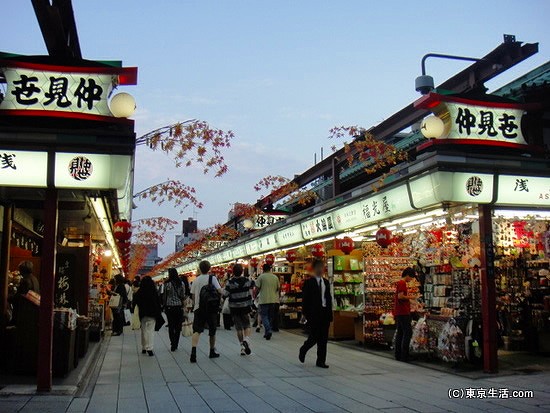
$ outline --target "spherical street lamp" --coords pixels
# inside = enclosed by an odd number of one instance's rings
[[[134,112],[136,108],[136,104],[135,100],[133,96],[124,92],[122,92],[117,94],[111,99],[110,104],[110,109],[113,115],[118,118],[126,118],[131,116]]]
[[[428,116],[422,121],[420,130],[424,137],[431,139],[436,139],[441,137],[444,133],[445,129],[445,125],[442,119],[436,116]]]

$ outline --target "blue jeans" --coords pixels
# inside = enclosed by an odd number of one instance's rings
[[[260,309],[260,313],[265,331],[265,335],[273,334],[272,333],[272,321],[274,314],[275,304],[261,304],[259,305]]]

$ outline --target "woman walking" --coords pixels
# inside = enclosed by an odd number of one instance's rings
[[[141,281],[139,290],[136,293],[134,297],[134,304],[138,306],[141,325],[142,354],[147,354],[150,356],[154,356],[154,338],[155,326],[157,317],[161,316],[161,306],[156,287],[154,282],[151,277],[145,276]]]
[[[126,322],[125,321],[124,308],[125,310],[128,300],[125,285],[125,279],[120,273],[114,276],[115,286],[113,293],[120,295],[120,302],[118,308],[112,308],[113,319],[112,326],[112,336],[119,336],[123,334],[123,329]]]
[[[178,348],[181,330],[184,319],[185,287],[175,268],[170,268],[168,271],[169,277],[168,281],[165,283],[163,297],[163,303],[168,322],[169,335],[171,346],[171,351],[176,351]]]

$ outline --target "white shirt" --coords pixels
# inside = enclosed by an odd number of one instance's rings
[[[322,306],[325,307],[327,306],[326,299],[326,285],[323,278],[321,277],[315,277],[318,284],[321,288]]]
[[[202,274],[196,278],[192,283],[191,288],[191,294],[193,295],[194,303],[194,311],[198,310],[200,302],[200,292],[203,286],[208,285],[210,274]],[[222,289],[216,276],[212,276],[212,285],[218,290]]]

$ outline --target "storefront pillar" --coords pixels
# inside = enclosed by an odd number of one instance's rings
[[[52,359],[53,337],[53,318],[54,302],[55,280],[55,269],[58,221],[58,193],[56,189],[49,187],[46,191],[46,196],[44,206],[44,231],[40,278],[40,283],[41,299],[39,313],[39,339],[37,373],[37,390],[43,392],[47,392],[51,391],[52,385]]]
[[[480,277],[481,285],[481,302],[483,329],[483,368],[486,373],[494,373],[498,372],[498,357],[497,334],[496,309],[496,290],[494,268],[493,232],[492,227],[492,207],[489,205],[479,205],[479,212],[481,259]]]
[[[0,329],[3,329],[6,323],[6,317],[8,306],[8,276],[10,261],[10,254],[12,223],[11,216],[12,218],[13,207],[9,205],[4,207],[2,241],[0,255],[0,308],[1,314]]]

